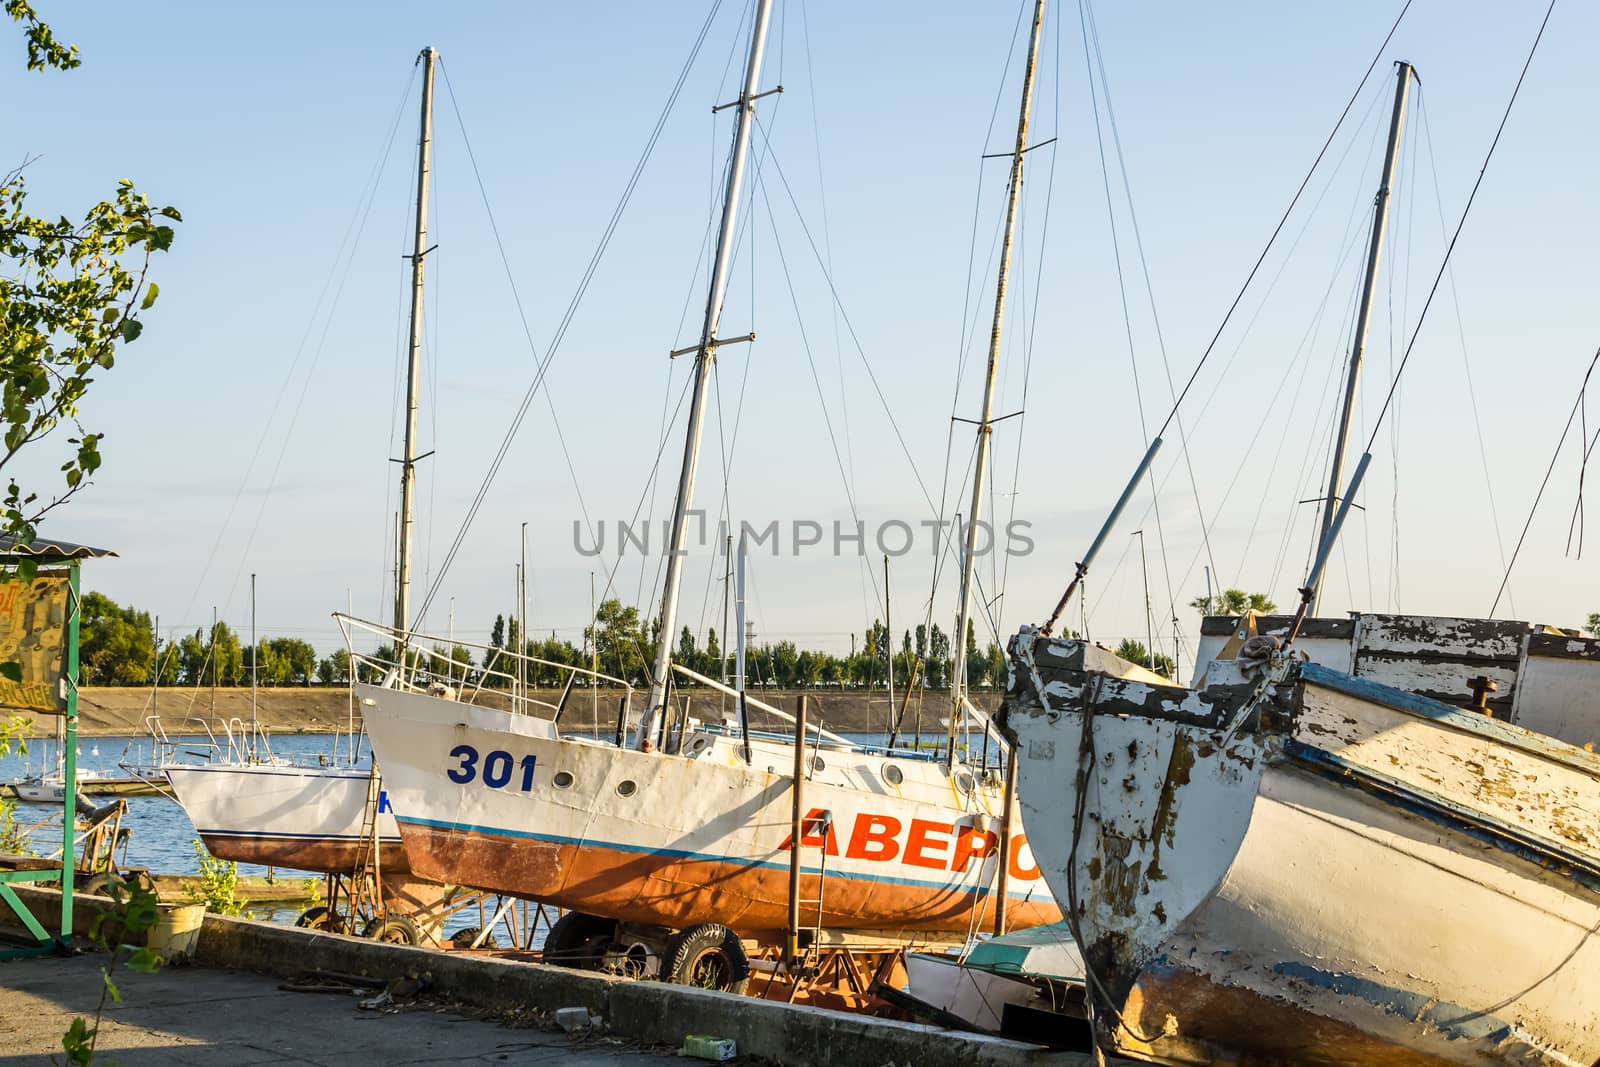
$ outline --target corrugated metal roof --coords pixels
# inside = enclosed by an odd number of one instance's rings
[[[114,551],[75,543],[40,535],[29,545],[18,545],[14,537],[0,535],[0,556],[61,559],[95,559],[118,556]]]

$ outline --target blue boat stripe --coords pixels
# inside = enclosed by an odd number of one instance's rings
[[[716,863],[734,863],[747,867],[756,867],[787,872],[791,866],[786,862],[755,860],[737,860],[729,857],[668,848],[647,848],[614,842],[574,838],[558,835],[396,815],[401,826],[409,825],[560,844],[588,846],[649,856],[662,856]],[[989,886],[960,886],[914,879],[890,877],[872,877],[846,873],[835,869],[826,873],[828,880],[867,881],[922,889],[966,892],[984,896],[993,894]],[[1031,896],[1025,891],[1010,891],[1007,899],[1026,900]],[[803,873],[821,874],[817,868],[802,865]]]
[[[1300,741],[1288,739],[1283,750],[1296,764],[1323,778],[1376,796],[1411,814],[1486,843],[1550,871],[1568,877],[1593,892],[1600,892],[1600,864],[1556,841],[1525,831],[1481,812],[1472,811],[1434,794]]]
[[[197,828],[196,832],[203,836],[211,836],[234,839],[285,839],[308,840],[349,841],[365,841],[365,835],[359,834],[267,832],[253,831],[235,831],[216,829]],[[379,835],[379,841],[399,843],[400,839],[396,836],[388,835]]]

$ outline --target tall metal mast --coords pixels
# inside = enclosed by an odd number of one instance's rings
[[[1045,1],[1036,1],[1025,67],[1016,140],[1012,158],[1006,218],[997,276],[996,293],[981,417],[978,423],[973,488],[966,531],[956,622],[954,664],[951,682],[951,710],[948,727],[947,762],[954,763],[957,732],[964,715],[966,644],[978,536],[992,429],[991,425],[1007,287],[1024,160]]]
[[[757,93],[772,0],[758,0],[743,88],[737,102],[722,107],[736,106],[738,111],[718,239],[700,339],[696,346],[673,355],[695,353],[694,390],[687,426],[685,447],[669,541],[649,708],[637,740],[641,748],[652,735],[658,717],[664,710],[674,637],[688,518],[698,460],[704,409],[717,347],[736,339],[719,339],[716,335],[724,301],[736,232],[736,216],[745,172],[755,100],[762,94]],[[754,340],[752,335],[737,340]]]
[[[403,672],[405,647],[409,644],[410,625],[409,618],[411,551],[416,473],[416,440],[420,384],[420,364],[423,335],[423,308],[425,257],[430,250],[426,245],[429,183],[431,169],[434,68],[437,52],[430,47],[421,51],[419,59],[424,68],[422,87],[414,248],[412,256],[412,294],[409,337],[404,450],[402,459],[400,528],[398,537],[395,612],[395,627],[399,636],[399,661]]]
[[[1387,146],[1380,185],[1374,201],[1374,217],[1362,291],[1353,334],[1348,374],[1339,429],[1330,466],[1328,487],[1322,510],[1318,539],[1319,545],[1325,540],[1336,512],[1368,330],[1371,311],[1388,219],[1390,196],[1396,170],[1408,96],[1414,70],[1409,63],[1402,61],[1397,64],[1397,82]],[[1310,610],[1314,615],[1321,590],[1322,578],[1319,573]]]

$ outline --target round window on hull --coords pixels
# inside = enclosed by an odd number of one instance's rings
[[[892,786],[900,786],[904,780],[904,773],[900,767],[891,763],[886,763],[882,769],[882,776],[886,783]]]
[[[574,777],[570,772],[564,771],[559,771],[552,778],[553,785],[557,788],[563,789],[570,788],[574,783]]]
[[[637,791],[637,783],[632,780],[624,780],[617,785],[616,790],[617,795],[624,798],[632,797]]]

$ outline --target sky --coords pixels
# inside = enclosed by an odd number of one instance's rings
[[[413,598],[428,632],[484,641],[495,613],[512,611],[525,522],[530,630],[580,641],[594,591],[655,611],[663,534],[683,446],[683,391],[705,301],[707,250],[732,124],[748,32],[750,5],[723,0],[574,313],[561,324],[713,4],[387,4],[163,5],[134,19],[108,8],[45,4],[42,13],[85,61],[71,73],[26,73],[16,32],[0,75],[6,148],[26,169],[34,212],[78,214],[124,178],[185,216],[142,335],[94,385],[80,422],[107,435],[94,485],[48,519],[48,533],[117,549],[87,584],[159,616],[164,637],[223,619],[248,632],[253,572],[260,632],[306,637],[325,653],[340,643],[332,611],[385,620],[392,611],[401,385],[422,46],[443,55],[436,97]],[[1015,129],[1026,11],[1020,4],[775,2],[759,124],[720,334],[758,338],[722,349],[708,412],[695,505],[781,536],[750,554],[747,599],[757,638],[846,653],[886,603],[898,632],[929,619],[951,630],[956,594],[951,546],[920,524],[967,513],[974,425],[980,402],[1007,164]],[[1153,0],[1095,7],[1100,67],[1086,61],[1082,5],[1047,11],[999,372],[987,514],[1023,521],[1031,551],[979,560],[981,641],[1045,617],[1198,361],[1400,9],[1399,3],[1197,5]],[[1367,441],[1545,9],[1543,4],[1415,0],[1187,396],[1152,470],[1096,561],[1070,624],[1109,644],[1128,635],[1191,652],[1207,577],[1292,605],[1307,565],[1336,406],[1399,58],[1417,65],[1356,419],[1352,460]],[[1321,609],[1502,616],[1573,626],[1600,606],[1600,514],[1580,558],[1568,532],[1581,486],[1577,426],[1560,452],[1508,587],[1496,593],[1600,336],[1594,314],[1600,73],[1588,54],[1600,9],[1558,4],[1373,447],[1371,471],[1330,567]],[[722,628],[724,562],[711,535],[690,545],[679,620],[698,634]],[[66,443],[51,439],[7,471],[49,490]],[[462,524],[545,358],[549,365],[470,526]],[[650,555],[617,552],[619,523],[651,520]],[[822,544],[793,549],[796,521],[823,530]],[[833,523],[868,535],[833,552]],[[1600,426],[1600,382],[1592,383],[1586,430]]]

